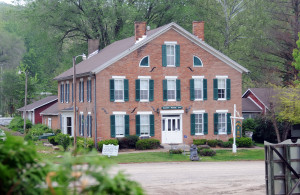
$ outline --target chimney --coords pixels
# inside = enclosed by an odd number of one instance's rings
[[[203,21],[193,21],[193,34],[199,38],[203,41],[204,41],[204,26],[205,22]]]
[[[146,30],[147,26],[146,22],[135,22],[135,40],[137,41],[141,38],[146,35]]]
[[[88,56],[92,53],[99,50],[99,40],[97,39],[88,39],[88,53],[87,57]]]

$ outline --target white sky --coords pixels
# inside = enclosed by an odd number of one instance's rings
[[[12,4],[12,0],[0,0],[0,2],[4,2],[8,4]]]
[[[0,2],[4,2],[8,4],[17,4],[12,2],[15,2],[13,1],[17,2],[22,5],[23,3],[24,5],[24,1],[22,1],[22,0],[18,2],[18,0],[0,0]]]

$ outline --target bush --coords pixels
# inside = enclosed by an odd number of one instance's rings
[[[199,155],[202,156],[212,156],[216,155],[216,152],[214,150],[210,149],[201,149],[203,150],[198,150]]]
[[[256,126],[257,126],[255,120],[250,118],[249,118],[245,120],[243,120],[242,127],[243,131],[243,135],[245,135],[245,131],[250,131],[255,132]]]
[[[227,142],[223,142],[223,147],[226,148],[231,148],[233,143],[234,142],[228,141]]]
[[[183,150],[181,149],[170,149],[169,152],[171,154],[182,154],[183,152]]]
[[[198,146],[199,145],[205,145],[207,141],[206,139],[193,139],[193,144]]]
[[[52,137],[48,137],[49,144],[50,143],[53,145],[58,145],[59,143],[55,141],[55,137],[57,136],[50,136]]]
[[[229,138],[228,141],[233,143],[233,138]]]
[[[70,144],[70,139],[69,135],[63,134],[59,133],[61,134],[57,134],[55,137],[55,142],[56,142],[64,148],[64,151],[68,150],[67,149]]]
[[[223,147],[224,142],[221,140],[217,140],[217,144],[219,147]]]
[[[216,140],[208,140],[207,143],[210,147],[216,147],[218,143],[218,141]]]
[[[139,139],[139,137],[135,135],[131,135],[123,138],[118,138],[119,146],[120,149],[134,149],[136,145],[136,143]]]
[[[107,140],[103,140],[98,142],[98,150],[101,151],[102,151],[103,146],[104,144],[107,145],[111,144],[116,145],[118,145],[118,140],[116,139],[111,139]]]
[[[61,133],[63,132],[59,129],[55,129],[57,130],[53,130],[54,134],[56,135],[60,133]]]
[[[93,138],[87,138],[81,137],[77,137],[76,142],[77,140],[77,147],[80,148],[80,147],[82,148],[86,148],[90,150],[92,150],[94,146],[94,142]],[[75,138],[71,139],[74,143],[74,139]]]
[[[241,138],[236,140],[237,145],[240,147],[251,147],[253,144],[252,140],[250,140],[252,139],[247,137],[243,137]]]
[[[23,130],[24,132],[23,126],[24,128],[24,119],[22,117],[16,116],[18,117],[14,117],[10,123],[8,127],[10,129],[16,131],[20,131],[18,132],[24,133]],[[28,129],[32,127],[32,122],[31,124],[30,120],[27,119],[26,122],[26,129]]]
[[[156,139],[150,138],[152,139],[146,139],[138,140],[136,144],[136,149],[139,150],[155,149],[160,147],[160,141]]]

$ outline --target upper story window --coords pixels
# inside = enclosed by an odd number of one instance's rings
[[[128,80],[123,76],[113,76],[113,79],[110,80],[110,101],[115,102],[121,102],[128,101],[129,97],[128,88]]]
[[[197,100],[207,100],[207,79],[204,79],[204,76],[192,76],[192,79],[190,81],[190,98],[192,101]]]
[[[179,67],[180,65],[180,45],[177,45],[177,42],[165,42],[164,46],[163,44],[162,47],[162,65],[165,67]]]
[[[90,102],[91,102],[91,78],[89,77],[87,81],[87,101]]]
[[[65,83],[61,82],[60,87],[60,102],[63,103],[64,101],[64,84]]]
[[[67,81],[65,85],[65,102],[68,103],[69,101],[69,96],[70,92],[69,81]]]
[[[217,110],[217,113],[214,114],[214,134],[231,134],[231,120],[230,118],[231,114],[227,112],[229,111],[227,110]]]
[[[137,80],[136,81],[136,101],[147,102],[149,101],[153,101],[154,91],[154,81],[153,79],[152,81],[150,76],[139,76]]]
[[[163,80],[163,100],[166,101],[179,101],[181,100],[180,87],[180,80],[175,76],[176,77],[170,76],[165,76],[166,80]]]
[[[214,94],[214,100],[230,100],[231,96],[231,80],[227,78],[229,77],[227,76],[216,76],[217,78],[213,80]]]
[[[84,82],[82,78],[81,77],[79,84],[79,102],[84,102]]]
[[[143,58],[142,59],[140,62],[139,66],[142,67],[149,67],[150,66],[149,63],[150,65],[149,60],[149,56],[146,56]]]
[[[200,58],[196,56],[193,56],[193,66],[196,67],[203,67],[203,64]]]

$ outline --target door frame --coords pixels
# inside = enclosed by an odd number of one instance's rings
[[[184,110],[162,110],[161,112],[160,110],[161,118],[161,139],[162,143],[165,143],[163,137],[164,136],[163,129],[163,119],[168,117],[164,117],[164,115],[179,115],[180,123],[180,128],[181,134],[180,132],[180,137],[177,139],[181,140],[177,142],[170,142],[173,143],[183,143],[183,118],[182,114],[184,113]]]

